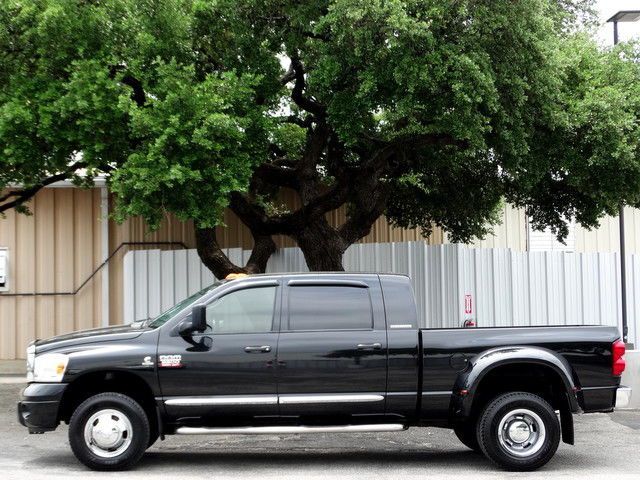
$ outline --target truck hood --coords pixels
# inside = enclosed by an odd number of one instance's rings
[[[36,348],[36,353],[48,351],[59,348],[76,346],[93,343],[132,339],[140,336],[142,332],[147,330],[139,322],[129,325],[115,326],[91,329],[78,331],[41,340],[36,340],[34,344]]]

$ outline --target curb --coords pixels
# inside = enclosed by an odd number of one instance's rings
[[[0,375],[0,385],[15,384],[25,384],[26,386],[26,380],[25,376],[21,375]]]
[[[0,375],[26,375],[26,361],[21,359],[22,360],[0,360]]]

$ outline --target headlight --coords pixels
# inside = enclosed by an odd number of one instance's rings
[[[68,362],[68,356],[64,354],[51,353],[35,356],[32,381],[37,382],[60,382],[64,376]]]
[[[35,358],[35,345],[29,345],[26,351],[27,355],[27,363],[26,367],[27,375],[27,382],[33,382],[33,374]]]

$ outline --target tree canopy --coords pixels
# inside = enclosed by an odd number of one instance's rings
[[[23,185],[0,196],[0,210],[20,206],[43,185],[64,177],[85,185],[96,172],[105,173],[116,198],[116,218],[142,215],[153,229],[167,211],[195,221],[200,257],[219,277],[232,271],[261,271],[275,247],[271,236],[282,233],[297,241],[311,269],[340,269],[342,252],[352,243],[365,236],[382,213],[396,226],[421,228],[426,236],[439,225],[457,242],[488,234],[504,201],[524,208],[536,227],[550,226],[561,239],[567,234],[566,222],[572,219],[593,228],[604,214],[615,214],[620,204],[640,206],[640,89],[637,47],[625,44],[613,50],[601,48],[577,23],[591,8],[591,0],[521,0],[517,2],[426,0],[112,0],[108,2],[71,0],[1,0],[0,19],[0,188]],[[218,247],[214,232],[228,206],[250,229],[256,242],[248,265],[233,265]],[[348,215],[344,225],[331,227],[324,216],[346,204]],[[281,206],[278,199],[284,189],[296,191],[302,207]]]

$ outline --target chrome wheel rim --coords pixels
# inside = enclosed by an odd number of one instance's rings
[[[93,414],[87,421],[84,428],[84,439],[87,447],[96,455],[103,458],[110,458],[118,456],[127,450],[131,444],[133,436],[131,423],[127,416],[121,411],[114,409],[103,409]]]
[[[500,446],[510,454],[519,457],[526,457],[531,456],[538,452],[544,444],[546,437],[546,430],[543,422],[539,415],[528,409],[516,409],[509,412],[503,416],[499,423],[498,430],[498,438]]]

